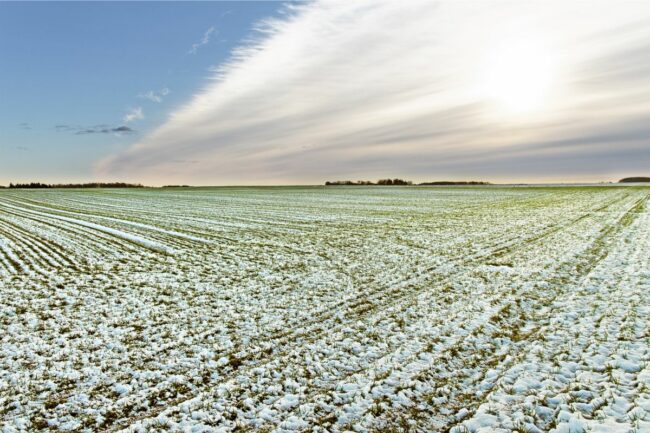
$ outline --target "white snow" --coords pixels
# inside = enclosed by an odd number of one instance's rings
[[[649,188],[488,188],[245,188],[127,191],[0,191],[0,403],[2,432],[58,431],[191,432],[270,431],[360,432],[394,430],[408,426],[417,431],[490,432],[650,432],[650,303],[650,231]]]

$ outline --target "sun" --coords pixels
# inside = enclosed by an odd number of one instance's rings
[[[511,113],[525,113],[542,108],[547,99],[554,77],[554,67],[552,57],[547,49],[541,43],[529,39],[519,38],[495,46],[489,53],[485,62],[483,91],[487,99],[497,104],[503,109]]]

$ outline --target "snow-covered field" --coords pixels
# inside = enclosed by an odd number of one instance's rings
[[[5,432],[24,431],[282,431],[573,432],[650,432],[650,188],[633,187],[475,188],[301,188],[297,187],[140,190],[0,190],[0,426]]]

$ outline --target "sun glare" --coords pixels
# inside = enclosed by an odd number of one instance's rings
[[[505,43],[497,46],[488,56],[485,68],[484,92],[488,99],[498,104],[504,109],[511,113],[523,113],[542,108],[553,80],[553,67],[550,54],[541,44],[531,40],[519,39],[519,40]]]

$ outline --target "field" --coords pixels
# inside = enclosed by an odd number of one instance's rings
[[[0,422],[5,431],[177,431],[182,432],[281,431],[564,432],[649,432],[650,424],[650,188],[630,187],[369,187],[217,188],[109,190],[0,190]]]

